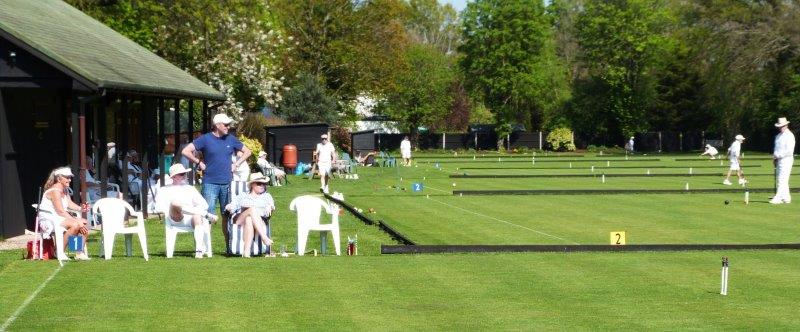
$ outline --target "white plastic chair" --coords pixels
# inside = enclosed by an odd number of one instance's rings
[[[52,237],[54,241],[56,249],[56,256],[57,260],[62,261],[69,260],[69,258],[67,257],[64,249],[65,245],[63,236],[66,230],[63,226],[59,225],[54,225],[54,229],[50,233],[46,234],[44,229],[40,228],[38,224],[36,226],[36,231],[37,243],[41,244],[43,239],[47,238]],[[30,205],[35,209],[38,209],[38,204],[35,203]],[[73,215],[77,214],[73,211],[67,211]],[[40,247],[38,252],[41,254],[42,247]],[[39,213],[47,213],[49,212],[43,211],[39,211]],[[84,248],[84,251],[88,254],[87,248]],[[48,235],[49,237],[44,236]]]
[[[106,260],[110,259],[112,255],[114,239],[116,234],[138,234],[139,239],[145,260],[149,261],[144,221],[142,212],[135,211],[131,205],[122,199],[114,198],[102,198],[97,201],[92,208],[94,223],[98,223],[97,217],[101,217],[102,241],[104,256]],[[135,216],[137,219],[135,226],[126,227],[126,212],[129,212],[131,216]]]
[[[290,204],[290,210],[297,211],[297,240],[297,254],[300,256],[304,255],[309,231],[329,231],[332,235],[337,256],[341,254],[339,219],[339,206],[328,202],[316,196],[305,195],[295,198]],[[331,224],[321,224],[320,219],[322,209],[331,216]],[[339,193],[335,193],[334,197],[341,200],[344,197]]]
[[[165,214],[165,228],[166,258],[173,258],[176,239],[178,233],[194,233],[194,228],[190,225],[186,226],[182,225],[174,225],[168,221]],[[208,257],[212,257],[211,234],[211,229],[209,221],[205,218],[203,218],[203,225],[198,227],[203,227],[205,248],[207,250],[203,253]]]

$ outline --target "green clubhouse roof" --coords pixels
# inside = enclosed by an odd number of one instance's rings
[[[216,100],[225,100],[224,95],[181,69],[61,0],[0,0],[0,37],[7,37],[10,41],[27,50],[92,89],[99,90],[105,89],[122,92],[163,96]]]

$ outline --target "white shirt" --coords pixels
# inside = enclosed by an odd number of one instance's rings
[[[732,160],[736,160],[740,157],[741,151],[741,142],[737,140],[735,140],[731,145],[728,150],[729,159]]]
[[[259,168],[264,169],[273,168],[273,167],[266,158],[267,157],[259,157],[257,160],[257,166],[258,164]]]
[[[169,213],[171,202],[176,201],[183,207],[193,207],[199,210],[208,210],[208,204],[196,189],[192,186],[187,184],[181,185],[168,185],[160,188],[156,196],[156,211],[167,214]]]
[[[335,146],[330,142],[325,143],[317,143],[315,154],[316,153],[318,157],[317,161],[319,164],[328,165],[332,164],[333,159],[333,155],[335,152]]]
[[[777,159],[788,158],[792,158],[793,160],[793,156],[795,145],[795,138],[792,132],[788,129],[776,136],[774,143],[774,148],[773,157]]]
[[[234,178],[234,181],[247,181],[249,178],[250,174],[250,170],[249,165],[248,165],[246,160],[245,159],[238,167],[233,174]],[[231,159],[232,163],[235,163],[238,159],[238,157],[234,154],[233,154]]]
[[[632,139],[630,139],[628,143],[629,143],[630,149],[633,149],[634,147],[634,140]]]
[[[707,154],[711,156],[715,156],[718,154],[718,150],[715,147],[711,146],[710,147],[706,147],[704,154]]]
[[[409,140],[404,140],[406,139],[402,140],[400,146],[400,150],[405,151],[411,151],[411,144]]]

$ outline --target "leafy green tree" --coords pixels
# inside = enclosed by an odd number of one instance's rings
[[[641,0],[611,0],[607,1],[587,1],[576,23],[577,40],[581,48],[580,59],[588,75],[576,84],[576,96],[580,111],[594,111],[593,116],[583,117],[577,128],[583,131],[594,130],[596,137],[606,142],[620,141],[624,137],[647,128],[646,114],[655,97],[655,80],[650,73],[655,67],[655,61],[662,49],[663,35],[669,19],[663,1]],[[574,119],[584,114],[573,114]]]
[[[306,72],[321,78],[332,95],[346,103],[353,100],[360,94],[365,92],[379,94],[390,88],[392,74],[397,71],[407,39],[403,22],[406,11],[403,3],[397,0],[358,1],[344,0],[310,0],[306,1],[284,0],[276,0],[272,2],[275,15],[280,23],[294,40],[295,50],[291,58],[289,72]]]
[[[517,122],[530,124],[531,129],[541,128],[545,113],[554,113],[568,94],[566,83],[566,73],[555,55],[555,49],[552,42],[552,29],[549,18],[545,14],[543,2],[535,0],[479,0],[469,4],[463,15],[463,43],[459,49],[463,54],[461,65],[469,88],[479,93],[483,103],[493,113],[499,128],[508,127],[508,124]]]
[[[416,143],[418,135],[418,127],[422,125],[431,125],[443,119],[448,113],[453,103],[453,95],[451,90],[456,74],[450,59],[440,51],[430,45],[411,45],[407,50],[404,59],[404,70],[396,75],[395,89],[387,94],[387,106],[386,113],[399,122],[401,126],[407,128],[411,134],[411,139]]]
[[[301,74],[297,82],[285,95],[285,97],[279,108],[276,109],[275,113],[292,123],[314,123],[319,122],[331,124],[337,124],[339,120],[339,108],[336,99],[328,95],[323,83],[316,77],[310,74]]]

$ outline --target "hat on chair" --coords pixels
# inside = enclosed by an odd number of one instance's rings
[[[269,180],[260,172],[255,172],[257,173],[252,173],[249,178],[248,185],[252,185],[254,183],[261,183],[268,184]]]
[[[174,177],[175,175],[187,173],[191,171],[190,169],[186,169],[182,164],[178,163],[173,165],[169,168],[169,175],[170,177]]]
[[[773,125],[776,127],[783,127],[789,124],[790,122],[784,117],[780,117],[778,120],[778,122]]]

